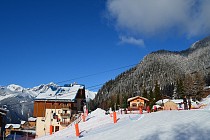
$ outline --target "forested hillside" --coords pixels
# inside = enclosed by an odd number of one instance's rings
[[[143,58],[143,59],[138,65],[134,67],[129,70],[122,73],[114,79],[107,82],[99,91],[95,99],[91,103],[91,108],[100,107],[106,109],[115,105],[122,107],[126,107],[127,98],[138,95],[143,96],[151,100],[150,104],[152,104],[156,101],[165,97],[172,98],[181,98],[185,95],[191,96],[193,98],[199,99],[204,96],[203,91],[204,87],[210,85],[210,36],[204,39],[193,44],[189,49],[182,51],[178,52],[174,52],[163,50],[151,53]]]

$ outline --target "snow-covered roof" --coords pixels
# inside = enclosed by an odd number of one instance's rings
[[[210,86],[206,86],[205,88],[204,86],[204,90],[210,89]]]
[[[164,100],[160,100],[155,103],[158,105],[162,105],[160,104],[165,103],[169,101],[169,100],[177,104],[183,103],[183,99],[173,99],[175,100],[167,99],[162,99]],[[193,103],[194,102],[191,98],[191,102]]]
[[[132,97],[127,100],[129,102],[137,98],[144,99],[142,100],[150,101],[148,99],[140,96],[134,96],[136,97]]]
[[[37,120],[37,118],[30,117],[29,119],[28,117],[28,120],[29,122],[33,122]]]
[[[183,101],[183,99],[176,99],[172,100],[168,99],[162,99],[164,100],[160,100],[156,102],[156,104],[161,105],[163,103],[165,103],[170,100],[171,101],[177,104],[184,102]]]
[[[27,122],[25,121],[21,121],[21,125],[25,124]]]
[[[157,108],[161,108],[161,106],[159,105],[153,105],[152,109],[154,109],[156,107]]]
[[[36,100],[74,100],[76,96],[79,89],[84,89],[84,86],[82,85],[73,85],[69,87],[63,87],[59,88],[59,90],[52,91],[54,90],[50,88],[44,93],[40,93],[36,98]]]
[[[20,124],[6,124],[5,128],[7,129],[8,128],[12,126],[12,127],[16,129],[20,128]]]

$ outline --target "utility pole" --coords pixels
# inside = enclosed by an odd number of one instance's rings
[[[28,140],[28,131],[27,133],[26,140]]]
[[[3,131],[3,140],[4,140],[5,131]]]
[[[87,94],[86,105],[87,106],[86,109],[88,110],[88,105],[89,99],[88,101],[88,96]],[[88,112],[89,112],[90,111],[88,111]]]
[[[16,140],[16,131],[14,135],[14,140]]]

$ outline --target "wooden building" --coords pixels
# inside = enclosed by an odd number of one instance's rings
[[[130,98],[127,100],[129,107],[128,106],[129,110],[138,110],[141,106],[141,108],[146,109],[146,107],[149,101],[148,99],[140,96],[137,96]]]
[[[19,124],[6,124],[5,129],[5,136],[8,137],[6,136],[10,135],[11,131],[16,131],[21,130],[21,125]]]
[[[48,92],[41,94],[38,95],[34,102],[34,111],[33,116],[37,118],[36,123],[36,133],[37,137],[39,137],[44,135],[49,134],[51,124],[53,128],[53,132],[55,132],[63,129],[67,127],[74,119],[75,114],[76,114],[83,111],[83,106],[85,105],[86,101],[85,93],[85,89],[84,85],[81,85],[75,84],[68,87],[62,87],[63,92],[62,92],[58,94],[53,94],[53,92]]]
[[[33,117],[29,117],[31,118],[28,118],[29,127],[31,128],[35,128],[36,126],[36,121],[37,119]]]
[[[164,110],[178,110],[178,105],[174,102],[170,100],[169,100],[165,103],[164,104]]]

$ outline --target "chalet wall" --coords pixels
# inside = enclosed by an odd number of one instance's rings
[[[37,117],[36,128],[36,133],[37,137],[43,136],[45,135],[49,135],[50,129],[50,125],[52,125],[54,129],[53,130],[53,134],[56,130],[56,126],[58,129],[58,131],[63,129],[67,127],[66,126],[70,124],[71,122],[71,113],[69,110],[65,113],[70,115],[66,116],[63,116],[62,118],[62,114],[64,110],[60,109],[46,109],[45,117]],[[53,114],[55,113],[57,115],[60,120],[59,121],[55,118],[53,118]]]
[[[45,110],[48,109],[60,109],[64,107],[68,107],[68,108],[73,110],[77,110],[75,103],[70,102],[66,102],[65,104],[65,102],[47,101],[34,101],[34,112],[33,116],[36,117],[44,117],[45,115]]]

